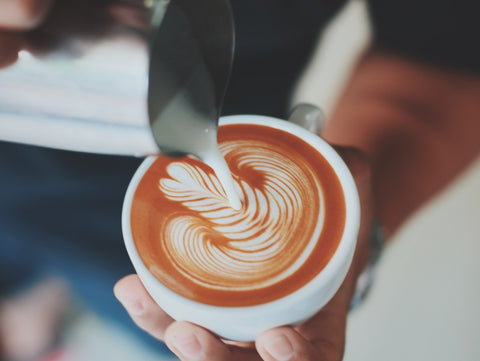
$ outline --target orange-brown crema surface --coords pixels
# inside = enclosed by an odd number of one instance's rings
[[[243,207],[237,211],[230,207],[219,181],[208,166],[191,157],[174,159],[162,156],[158,157],[141,180],[135,193],[131,211],[131,228],[134,241],[141,258],[152,274],[166,286],[180,295],[206,304],[222,306],[245,306],[262,304],[290,294],[310,281],[326,266],[339,244],[345,224],[345,199],[339,180],[331,166],[312,146],[287,132],[260,125],[233,124],[220,126],[218,138],[220,148],[232,172],[237,188],[243,199]]]

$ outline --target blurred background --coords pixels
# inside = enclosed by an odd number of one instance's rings
[[[436,199],[427,205],[395,235],[384,252],[378,266],[375,283],[364,303],[349,315],[345,361],[388,361],[406,360],[413,361],[436,360],[478,360],[480,353],[480,283],[476,277],[480,272],[480,263],[477,257],[480,251],[480,161],[478,161]],[[313,102],[321,107],[329,114],[356,58],[369,42],[370,34],[364,2],[352,0],[330,27],[299,86],[295,99]]]
[[[427,205],[398,233],[384,252],[377,269],[376,280],[370,294],[362,305],[351,313],[347,330],[346,361],[388,361],[402,360],[417,361],[433,360],[440,361],[453,359],[467,361],[478,360],[480,353],[480,284],[476,278],[480,271],[478,256],[480,252],[480,161],[476,163],[439,197]],[[300,80],[293,102],[309,102],[320,106],[328,116],[358,55],[369,44],[370,34],[363,2],[353,0],[330,25],[308,68]],[[112,360],[123,361],[129,360],[158,361],[174,359],[168,356],[160,357],[152,346],[141,341],[119,325],[106,320],[78,303],[73,294],[73,303],[68,306],[59,349],[47,355],[43,360],[96,361]]]

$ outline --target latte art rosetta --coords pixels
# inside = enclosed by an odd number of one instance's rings
[[[325,158],[309,144],[289,133],[266,126],[248,124],[233,124],[220,127],[218,136],[220,149],[232,173],[236,188],[243,201],[243,206],[238,210],[231,208],[223,189],[211,168],[193,157],[173,158],[158,156],[139,181],[132,201],[130,218],[132,235],[137,251],[148,270],[165,286],[184,297],[207,304],[225,306],[240,306],[261,304],[286,296],[309,282],[325,267],[336,250],[342,236],[345,223],[345,198],[337,176]]]
[[[310,254],[319,236],[323,222],[322,212],[323,204],[321,187],[308,165],[279,155],[275,149],[268,148],[263,144],[249,141],[224,143],[221,148],[223,154],[237,172],[234,176],[239,190],[243,194],[244,206],[239,212],[231,208],[217,179],[210,173],[197,166],[182,162],[171,163],[167,169],[169,177],[160,180],[159,187],[168,199],[182,204],[188,211],[184,214],[175,214],[168,218],[159,239],[170,262],[187,278],[202,287],[233,290],[241,290],[265,287],[286,279],[301,267]]]

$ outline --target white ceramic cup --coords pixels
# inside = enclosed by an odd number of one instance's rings
[[[226,339],[241,341],[252,341],[263,331],[280,325],[297,325],[311,317],[321,309],[333,296],[342,284],[350,266],[355,248],[360,219],[360,211],[358,195],[353,177],[343,161],[333,148],[318,136],[298,125],[287,121],[256,115],[238,115],[220,118],[220,125],[236,123],[257,124],[279,129],[295,135],[310,144],[331,164],[339,179],[344,193],[346,208],[345,226],[341,240],[336,251],[324,269],[308,283],[291,294],[264,304],[241,307],[222,307],[203,304],[181,296],[167,288],[150,273],[142,261],[136,249],[131,230],[130,213],[133,197],[140,180],[156,158],[151,156],[145,160],[134,175],[128,188],[123,206],[122,225],[126,248],[132,262],[146,289],[161,308],[174,319],[188,321],[199,325]]]

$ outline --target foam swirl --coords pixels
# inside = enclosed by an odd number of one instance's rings
[[[166,198],[183,205],[183,210],[175,212],[166,219],[159,238],[168,261],[186,278],[198,286],[212,289],[241,290],[267,287],[286,279],[300,269],[310,254],[322,230],[324,219],[324,198],[318,176],[310,163],[305,160],[289,158],[282,150],[260,141],[237,141],[221,143],[221,150],[232,171],[238,192],[243,193],[244,207],[237,211],[230,207],[219,181],[211,172],[197,165],[186,162],[171,162],[167,169],[168,176],[159,180],[159,188]]]

